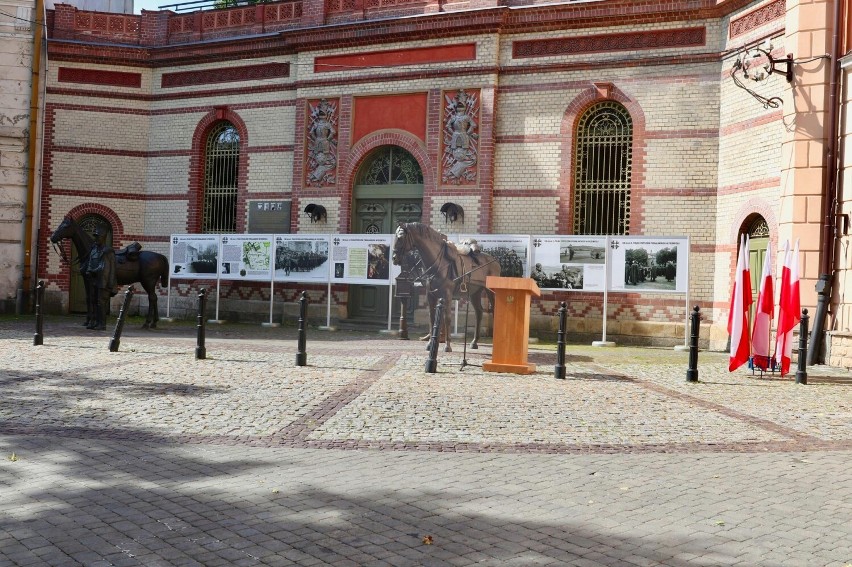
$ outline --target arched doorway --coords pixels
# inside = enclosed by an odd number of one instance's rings
[[[749,265],[752,293],[752,301],[751,313],[753,321],[754,310],[756,306],[757,296],[759,292],[760,280],[770,238],[768,223],[761,215],[755,215],[749,219],[745,225],[745,232],[749,238]]]
[[[353,232],[365,234],[391,234],[399,222],[419,222],[422,217],[423,175],[419,163],[409,152],[398,146],[387,145],[376,148],[366,158],[355,176],[353,191]],[[350,285],[348,313],[350,319],[361,319],[379,323],[387,320],[389,286]]]
[[[71,250],[71,276],[69,292],[69,311],[73,313],[84,313],[87,311],[85,290],[85,285],[80,270],[79,260],[76,247],[72,245]],[[77,220],[77,224],[88,234],[93,238],[93,233],[96,226],[106,227],[107,231],[106,245],[111,247],[113,239],[113,231],[112,226],[108,220],[101,215],[93,214],[87,214]]]

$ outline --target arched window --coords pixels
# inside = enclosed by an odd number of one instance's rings
[[[205,148],[205,163],[204,196],[202,223],[202,233],[236,233],[238,179],[240,140],[236,128],[228,121],[217,123],[208,136]]]
[[[615,234],[625,235],[629,233],[633,130],[631,118],[625,107],[615,101],[604,101],[594,105],[583,114],[578,125],[574,171],[574,233],[598,235]]]
[[[423,175],[417,160],[407,151],[402,147],[388,145],[380,147],[369,156],[359,172],[358,185],[384,185],[391,184],[396,185],[400,184],[407,185],[423,184]]]

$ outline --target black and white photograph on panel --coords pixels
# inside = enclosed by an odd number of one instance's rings
[[[219,235],[211,234],[185,234],[183,235],[171,235],[170,256],[171,266],[170,277],[174,279],[218,279],[217,266],[219,262]]]
[[[458,240],[461,244],[460,248],[464,249],[471,241],[475,242],[473,247],[494,257],[499,264],[501,269],[500,277],[526,277],[529,272],[528,258],[529,246],[529,237],[525,235],[475,235],[463,234],[458,236]]]
[[[599,237],[547,235],[533,235],[532,240],[532,262],[533,266],[530,276],[536,283],[540,289],[602,291],[605,287],[606,237]]]
[[[275,235],[275,253],[274,276],[276,281],[327,281],[329,277],[329,235],[298,235],[288,234],[286,235]]]
[[[561,263],[574,264],[605,264],[605,243],[598,245],[596,240],[593,244],[576,243],[570,240],[561,243],[559,260]]]
[[[643,291],[684,293],[687,289],[688,261],[688,239],[684,237],[612,237],[610,242],[611,252],[611,291]]]

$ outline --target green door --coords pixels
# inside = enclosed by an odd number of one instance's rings
[[[748,265],[750,273],[751,286],[752,290],[752,305],[750,309],[750,320],[753,321],[759,292],[764,261],[766,256],[769,239],[769,234],[767,222],[762,217],[758,217],[751,224],[748,231],[749,239],[749,252]]]
[[[423,177],[419,162],[406,150],[398,146],[386,145],[374,149],[366,158],[356,174],[353,190],[353,207],[352,232],[363,234],[393,234],[398,222],[419,222],[422,216]],[[359,319],[375,323],[384,323],[388,320],[389,285],[349,285],[348,315],[350,319]]]
[[[356,199],[355,207],[356,215],[355,232],[363,234],[392,234],[399,222],[420,222],[422,214],[422,199],[403,199],[378,198],[374,199]],[[349,315],[350,319],[362,319],[378,323],[386,321],[388,316],[389,285],[350,285]]]

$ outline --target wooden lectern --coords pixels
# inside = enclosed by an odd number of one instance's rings
[[[502,372],[520,374],[533,374],[536,369],[535,364],[527,364],[531,296],[541,296],[540,289],[532,278],[519,278],[487,276],[486,287],[495,292],[493,344],[492,359],[483,363],[483,369],[492,372]]]

